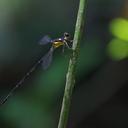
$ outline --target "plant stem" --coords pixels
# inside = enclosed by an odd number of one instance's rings
[[[61,110],[60,117],[58,125],[58,128],[66,128],[68,119],[70,105],[71,101],[72,93],[74,87],[75,81],[75,73],[76,67],[79,51],[80,39],[82,32],[84,17],[84,12],[86,3],[84,3],[88,0],[80,0],[79,8],[77,18],[75,30],[75,32],[74,36],[72,49],[73,49],[72,55],[69,62],[68,70],[66,78],[66,83],[63,99],[62,106]]]

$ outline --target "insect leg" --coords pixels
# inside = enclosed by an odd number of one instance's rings
[[[62,48],[62,53],[64,53],[65,47],[65,45],[63,45]]]
[[[72,49],[65,40],[64,44],[65,42],[65,46],[69,49]]]

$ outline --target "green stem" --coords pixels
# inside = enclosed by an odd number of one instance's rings
[[[77,18],[76,24],[74,37],[73,41],[73,45],[72,47],[73,51],[72,55],[70,59],[68,70],[66,78],[66,83],[65,90],[63,98],[62,106],[61,110],[60,117],[58,125],[58,128],[66,128],[68,119],[70,105],[71,101],[72,93],[74,87],[75,81],[75,73],[76,67],[79,51],[80,39],[82,32],[84,17],[84,12],[86,3],[84,3],[88,0],[80,0],[79,8]]]

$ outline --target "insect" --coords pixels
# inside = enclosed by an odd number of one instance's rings
[[[72,47],[68,46],[72,44],[72,39],[71,41],[70,36],[66,31],[63,36],[61,37],[62,38],[52,39],[47,35],[42,38],[39,43],[41,45],[45,45],[50,43],[52,45],[50,49],[46,55],[42,58],[42,66],[44,70],[48,68],[52,61],[52,56],[55,49],[61,46],[63,47],[63,53],[66,46],[68,49],[72,49],[70,48]]]
[[[21,87],[23,83],[31,74],[38,66],[39,65],[41,64],[44,70],[46,70],[50,65],[52,61],[53,55],[54,50],[60,47],[61,45],[63,48],[63,52],[64,50],[65,46],[66,47],[69,49],[71,49],[71,47],[70,47],[73,41],[70,38],[70,37],[69,33],[65,32],[61,38],[53,39],[47,35],[42,38],[39,42],[40,46],[41,45],[51,44],[51,47],[49,51],[39,60],[38,61],[25,75],[12,89],[4,99],[2,99],[0,103],[1,105],[4,104],[13,93],[17,88]]]

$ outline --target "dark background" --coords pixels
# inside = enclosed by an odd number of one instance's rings
[[[80,53],[76,75],[76,83],[73,95],[70,112],[70,116],[68,124],[68,128],[128,128],[128,99],[127,101],[128,93],[128,62],[127,57],[118,57],[121,52],[117,50],[118,54],[115,59],[116,52],[113,57],[113,51],[109,53],[109,45],[114,38],[118,39],[119,38],[114,36],[110,30],[110,25],[113,20],[119,17],[126,19],[128,18],[128,4],[127,0],[88,0],[87,5],[84,29],[83,35],[81,41]],[[0,96],[2,100],[8,93],[24,75],[36,62],[41,57],[48,51],[49,46],[40,46],[38,43],[43,36],[47,34],[51,36],[52,38],[61,37],[65,31],[70,33],[73,39],[73,37],[79,2],[78,0],[74,1],[75,0],[38,0],[34,1],[30,0],[1,0],[0,3]],[[52,63],[48,70],[44,71],[40,65],[34,73],[32,74],[13,95],[6,104],[0,106],[0,128],[55,128],[57,127],[65,83],[65,78],[67,70],[70,54],[67,49],[63,55],[61,48],[55,51]]]

